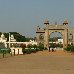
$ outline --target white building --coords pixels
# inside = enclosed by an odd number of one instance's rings
[[[58,39],[58,41],[52,42],[48,42],[51,43],[62,44],[63,44],[63,39]]]
[[[0,42],[4,43],[5,42],[7,41],[7,37],[6,39],[3,33],[2,34],[0,38]]]
[[[10,42],[16,42],[16,40],[13,35],[11,35],[10,40]]]
[[[37,42],[33,40],[30,40],[29,43],[33,45],[35,45],[33,44],[37,45]]]
[[[5,46],[3,47],[7,47],[6,41],[7,43],[7,37],[6,39],[3,33],[2,34],[0,38],[0,43],[1,43]]]
[[[58,43],[61,44],[63,44],[63,39],[58,39]]]
[[[32,45],[36,44],[37,46],[37,42],[33,40],[31,40],[28,42],[17,42],[13,35],[11,35],[11,37],[9,33],[9,40],[7,43],[7,37],[6,39],[3,33],[0,38],[0,42],[4,44],[7,49],[7,45],[9,45],[9,49],[10,48],[12,53],[13,53],[15,48],[15,54],[18,54],[18,48],[19,50],[19,54],[24,54],[22,52],[22,48],[20,47],[14,48],[16,47],[11,47],[12,44],[16,45],[14,44],[20,44],[18,45],[22,44],[26,44],[27,47],[28,44],[32,44]]]

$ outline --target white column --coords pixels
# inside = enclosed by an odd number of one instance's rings
[[[9,49],[10,47],[10,32],[9,34]]]

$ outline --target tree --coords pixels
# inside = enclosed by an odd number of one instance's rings
[[[21,44],[20,47],[23,47],[21,48],[25,49],[26,45],[27,44]]]
[[[23,48],[22,49],[23,54],[25,54],[25,50],[26,44],[22,44],[19,46]]]
[[[16,39],[17,42],[25,42],[26,40],[25,36],[23,36],[16,32],[10,32],[10,34],[13,34],[15,39]]]
[[[36,38],[27,38],[24,36],[16,32],[10,32],[9,33],[8,33],[4,33],[4,34],[7,39],[8,42],[9,40],[9,34],[10,33],[11,36],[12,35],[13,35],[17,42],[29,42],[30,40],[34,40]],[[2,34],[0,31],[0,36]]]

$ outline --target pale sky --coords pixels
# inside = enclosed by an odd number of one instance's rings
[[[70,25],[73,26],[74,26],[74,0],[0,0],[0,32],[17,32],[28,37],[35,37],[36,27],[36,26],[40,25],[38,26],[42,27],[44,26],[43,22],[45,19],[49,19],[50,23],[56,23],[54,22],[60,23],[62,24],[65,18],[66,19],[67,19],[69,23],[69,27]]]

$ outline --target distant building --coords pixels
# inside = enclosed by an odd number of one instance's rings
[[[26,44],[26,47],[28,44],[32,44],[33,46],[34,44],[37,45],[37,42],[33,40],[30,40],[29,42],[18,42],[16,40],[12,34],[11,36],[9,35],[9,41],[7,42],[7,38],[5,38],[5,35],[3,34],[1,35],[1,37],[0,37],[0,44],[2,44],[0,45],[0,48],[4,48],[4,47],[6,48],[9,47],[11,49],[12,55],[14,53],[14,49],[15,49],[15,54],[18,54],[18,49],[19,49],[19,54],[24,54],[22,53],[22,48],[20,47],[20,44]],[[19,45],[19,47],[17,47],[16,45]],[[15,47],[16,46],[16,47]]]
[[[33,44],[37,45],[37,42],[33,40],[28,41],[31,43],[29,44],[35,45]]]
[[[10,42],[16,42],[16,40],[13,35],[11,35],[10,40]]]
[[[59,39],[56,41],[51,42],[53,41],[48,42],[51,44],[52,43],[60,44],[63,44],[63,39]]]
[[[0,48],[2,48],[7,47],[6,41],[7,43],[7,37],[6,39],[3,33],[2,34],[0,38]]]
[[[10,47],[14,45],[16,46],[16,44],[20,45],[21,44],[26,44],[26,46],[29,44],[35,45],[33,44],[37,45],[37,42],[33,40],[31,40],[28,42],[17,42],[15,38],[14,39],[14,35],[9,36],[9,41],[7,43],[7,37],[6,39],[3,33],[0,38],[0,43],[3,43],[7,49],[7,47]]]
[[[3,43],[7,41],[7,37],[6,39],[3,33],[2,34],[0,38],[0,42]]]
[[[58,43],[61,44],[63,44],[63,39],[58,39]]]

